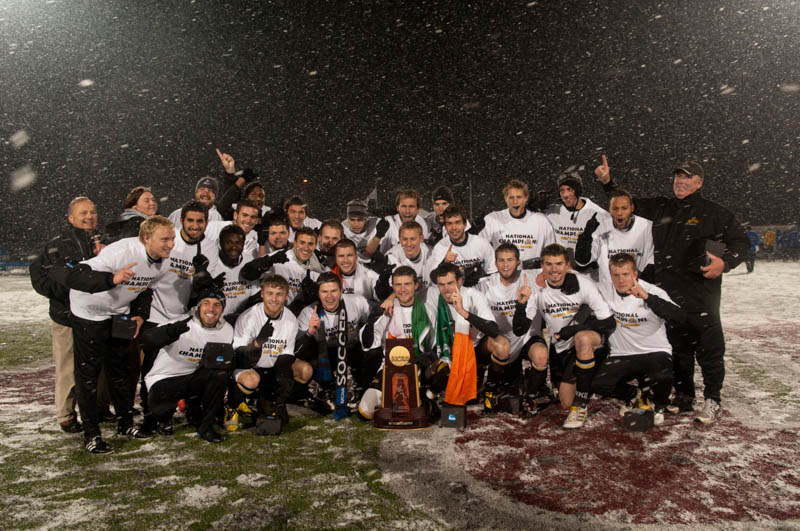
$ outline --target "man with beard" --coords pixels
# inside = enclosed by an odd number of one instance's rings
[[[652,271],[653,258],[652,221],[634,215],[633,199],[627,191],[617,188],[610,195],[609,211],[611,215],[612,227],[604,229],[596,214],[592,215],[583,231],[578,237],[578,242],[575,251],[575,259],[576,267],[586,267],[593,262],[598,266],[600,284],[610,285],[611,281],[608,265],[610,257],[620,253],[628,253],[636,259],[637,271],[641,271],[646,278]]]
[[[186,203],[181,209],[180,230],[171,253],[167,260],[167,271],[152,286],[152,302],[145,329],[182,318],[195,303],[192,299],[192,279],[199,274],[206,274],[209,268],[216,268],[219,257],[216,242],[205,237],[208,210],[205,204],[193,200]],[[142,431],[151,431],[155,426],[154,420],[149,414],[149,406],[146,385],[140,385],[140,395],[143,412]],[[143,382],[156,357],[157,349],[144,347],[141,369],[141,377]]]
[[[214,205],[219,189],[219,184],[215,178],[207,176],[198,180],[195,191],[194,200],[206,206],[208,212],[207,217],[207,221],[222,221],[223,218]],[[180,229],[182,222],[182,209],[180,208],[172,212],[169,216],[170,221],[172,221],[176,229]]]
[[[210,369],[199,366],[206,346],[211,343],[230,345],[233,341],[233,329],[222,317],[225,301],[224,294],[215,288],[207,288],[198,297],[198,305],[190,311],[189,317],[144,331],[142,343],[159,350],[155,362],[145,378],[151,414],[156,421],[156,431],[162,435],[173,435],[172,418],[179,400],[187,399],[187,410],[192,412],[191,419],[197,422],[197,433],[204,440],[215,443],[222,442],[223,438],[213,427],[222,412],[226,387],[227,371]]]
[[[379,277],[378,273],[366,267],[359,262],[355,244],[347,238],[336,243],[335,252],[336,263],[331,271],[341,278],[343,294],[349,295],[354,294],[366,298],[372,306],[380,301],[376,294],[376,287]]]
[[[131,439],[148,438],[148,434],[141,432],[133,426],[133,407],[127,379],[126,355],[131,339],[136,337],[149,310],[149,300],[141,299],[134,301],[154,283],[167,273],[169,256],[175,243],[174,225],[167,219],[160,216],[153,216],[142,223],[138,239],[128,238],[109,245],[102,253],[77,265],[71,263],[59,268],[51,269],[50,276],[70,288],[71,321],[75,345],[75,378],[84,432],[85,449],[90,453],[105,454],[114,450],[101,436],[96,406],[97,380],[100,370],[104,368],[118,420],[117,433]]]
[[[467,287],[474,287],[482,275],[489,274],[496,272],[494,251],[490,243],[481,236],[470,234],[466,231],[467,227],[466,213],[460,206],[452,205],[443,213],[444,227],[449,237],[440,240],[432,250],[428,261],[429,267],[433,268],[443,262],[452,263],[461,269],[465,277],[464,282]]]
[[[30,266],[31,283],[36,291],[49,299],[49,313],[52,323],[52,349],[55,366],[55,404],[57,419],[62,430],[68,433],[77,433],[83,430],[75,412],[76,396],[74,372],[74,349],[73,334],[70,323],[69,290],[48,276],[51,268],[64,262],[76,263],[93,257],[99,252],[100,246],[95,240],[98,217],[94,203],[86,197],[76,197],[70,202],[67,213],[68,226],[56,237],[45,244],[43,251],[36,258]]]

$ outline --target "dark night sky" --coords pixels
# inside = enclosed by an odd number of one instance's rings
[[[29,165],[38,175],[32,185],[13,192],[7,176],[0,204],[0,245],[22,254],[33,252],[62,224],[65,207],[74,195],[89,195],[99,206],[102,225],[117,217],[128,189],[143,183],[165,200],[160,212],[168,213],[190,197],[199,176],[220,172],[215,146],[234,155],[239,166],[256,168],[272,202],[297,190],[308,198],[315,217],[343,217],[345,200],[365,196],[378,177],[384,204],[398,186],[417,187],[427,199],[435,185],[474,182],[476,213],[503,207],[499,189],[511,177],[523,178],[535,189],[555,190],[555,176],[574,165],[585,165],[584,181],[594,181],[592,170],[606,152],[617,180],[637,194],[668,194],[672,164],[692,156],[706,167],[705,195],[733,208],[743,222],[787,224],[799,219],[797,201],[800,189],[796,156],[800,118],[800,4],[796,1],[627,2],[623,0],[538,2],[261,2],[226,4],[207,1],[7,1],[0,4],[0,77],[4,173]],[[22,129],[31,139],[18,149],[8,139]],[[594,183],[588,185],[588,195],[602,197]],[[456,188],[457,199],[467,200],[464,186]]]

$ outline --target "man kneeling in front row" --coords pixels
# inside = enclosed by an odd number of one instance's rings
[[[187,400],[187,418],[196,424],[198,435],[207,441],[217,443],[224,439],[214,428],[216,418],[222,415],[227,375],[226,371],[200,367],[200,362],[207,345],[211,343],[233,345],[233,328],[222,317],[225,302],[224,293],[216,288],[210,288],[200,294],[197,306],[191,310],[188,318],[151,329],[142,334],[144,343],[160,349],[152,368],[144,378],[148,391],[149,406],[155,419],[158,433],[164,435],[172,435],[172,418],[179,400],[183,398]]]
[[[672,348],[667,338],[665,321],[681,323],[686,321],[686,313],[672,301],[664,290],[639,279],[635,259],[630,254],[620,253],[609,258],[610,282],[601,284],[600,289],[615,318],[617,325],[608,340],[610,348],[609,356],[597,370],[592,383],[592,391],[599,395],[616,397],[628,401],[620,411],[621,415],[634,410],[653,410],[653,425],[663,424],[664,411],[669,402],[669,396],[673,383]],[[635,378],[642,389],[638,390],[625,383]]]
[[[229,430],[233,428],[232,420],[237,411],[249,411],[244,399],[258,390],[257,415],[264,417],[274,417],[279,419],[281,430],[289,421],[286,404],[296,383],[303,386],[312,378],[313,370],[310,364],[295,357],[295,342],[298,331],[298,321],[285,305],[288,298],[289,285],[286,279],[274,274],[268,276],[262,281],[261,296],[263,303],[252,307],[243,313],[236,323],[234,344],[238,357],[254,359],[255,363],[252,368],[235,370],[233,375],[235,386],[231,387],[228,400],[229,410],[226,415]]]

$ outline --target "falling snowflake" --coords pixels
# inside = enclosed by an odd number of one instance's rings
[[[778,85],[779,90],[785,93],[791,93],[800,92],[800,84],[794,83],[786,83]]]
[[[9,139],[14,148],[19,148],[23,146],[30,140],[30,136],[28,134],[25,130],[19,130],[12,135]]]
[[[78,84],[79,86],[85,88],[94,85],[94,81],[90,79],[83,79],[85,80],[81,80]]]
[[[11,191],[16,192],[28,187],[35,182],[37,175],[30,165],[27,165],[11,172],[10,179]]]

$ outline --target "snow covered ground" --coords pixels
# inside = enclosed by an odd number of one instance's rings
[[[725,386],[723,390],[724,413],[719,425],[699,430],[688,417],[671,420],[664,427],[634,436],[615,426],[615,413],[609,405],[597,404],[581,434],[567,437],[558,425],[562,416],[556,410],[526,422],[503,414],[493,418],[471,414],[472,424],[464,431],[435,428],[409,433],[388,433],[381,450],[382,481],[398,495],[439,522],[458,527],[499,528],[544,525],[549,528],[599,528],[641,525],[645,528],[798,528],[800,521],[800,477],[795,466],[800,457],[800,362],[797,346],[800,342],[800,263],[758,262],[754,273],[748,274],[741,268],[726,275],[723,284],[722,315],[727,341]],[[640,513],[623,503],[618,510],[606,510],[610,494],[602,500],[575,498],[584,505],[568,503],[582,487],[595,494],[625,488],[632,481],[612,477],[632,472],[630,467],[607,466],[608,457],[599,450],[632,465],[641,451],[650,456],[650,461],[636,462],[665,477],[659,496],[674,497],[653,511]],[[47,321],[47,301],[32,290],[27,276],[1,275],[0,326]],[[569,466],[578,448],[583,456],[591,454],[598,477],[592,477],[586,467],[572,477]],[[687,494],[681,497],[672,490],[677,483]],[[550,497],[566,500],[557,504],[545,503]],[[698,372],[696,377],[700,394],[703,383]],[[608,475],[619,481],[605,484]],[[14,390],[6,387],[0,395]]]
[[[48,299],[40,295],[33,290],[29,276],[17,274],[5,274],[0,276],[0,291],[3,295],[0,299],[0,325],[40,322],[48,321],[48,310],[49,306]]]

